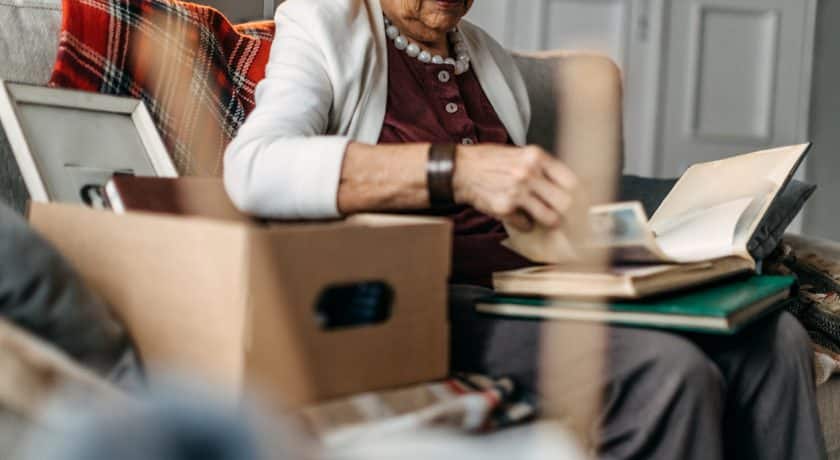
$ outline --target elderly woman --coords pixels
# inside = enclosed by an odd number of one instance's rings
[[[528,263],[499,244],[506,237],[502,222],[527,230],[531,225],[560,226],[576,198],[577,178],[565,165],[537,147],[525,146],[531,112],[525,86],[511,56],[485,32],[463,20],[474,0],[286,0],[276,12],[277,31],[265,77],[256,90],[256,107],[228,149],[225,161],[225,183],[233,201],[243,210],[264,217],[304,219],[333,218],[361,211],[431,210],[454,221],[453,284],[487,286],[493,271],[520,267]],[[808,336],[790,315],[784,313],[729,340],[629,328],[610,328],[606,371],[601,382],[578,382],[603,388],[604,402],[599,450],[603,458],[711,459],[718,458],[821,458],[824,450],[816,409]],[[475,317],[470,300],[488,291],[466,285],[452,290],[453,369],[511,375],[534,388],[539,328],[535,323]]]

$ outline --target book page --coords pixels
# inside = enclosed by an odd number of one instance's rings
[[[734,255],[733,244],[736,234],[736,230],[745,213],[755,199],[748,197],[735,200],[706,209],[687,213],[681,216],[674,217],[661,227],[656,237],[656,242],[663,252],[676,261],[682,263],[695,262]]]
[[[651,229],[658,235],[663,235],[681,219],[694,213],[714,209],[745,198],[753,199],[741,213],[745,219],[736,225],[731,234],[725,234],[723,230],[711,233],[702,238],[704,244],[709,243],[708,239],[719,238],[711,245],[717,249],[728,241],[732,248],[731,253],[746,253],[746,246],[763,216],[802,160],[810,144],[802,144],[739,155],[721,160],[694,165],[686,171],[650,220]],[[732,204],[733,217],[736,206]],[[676,246],[669,246],[673,251]]]
[[[661,226],[659,234],[654,234],[639,202],[619,203],[595,207],[590,211],[591,231],[590,245],[597,248],[609,248],[614,262],[622,263],[690,263],[734,255],[733,242],[748,210],[756,207],[751,204],[759,200],[747,197],[706,209],[686,213],[670,220],[667,226]]]

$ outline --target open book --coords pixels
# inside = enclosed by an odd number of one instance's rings
[[[612,204],[593,208],[590,213],[592,231],[586,244],[573,245],[562,231],[537,231],[524,233],[511,229],[507,246],[536,262],[559,265],[559,267],[541,267],[496,274],[493,283],[500,292],[595,295],[595,291],[603,293],[605,285],[621,281],[622,285],[606,293],[619,297],[635,297],[701,283],[740,272],[754,270],[756,265],[748,250],[748,244],[765,216],[787,185],[809,149],[810,143],[745,154],[713,162],[697,164],[687,170],[649,220],[639,202]],[[619,266],[608,273],[569,272],[562,267],[580,260],[585,250],[579,246],[609,249],[615,264]],[[584,280],[596,281],[596,276],[600,277],[600,288]],[[648,264],[639,267],[627,264]]]

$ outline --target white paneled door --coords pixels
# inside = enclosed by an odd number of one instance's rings
[[[611,57],[622,69],[625,79],[625,102],[626,172],[652,176],[656,171],[656,140],[658,119],[657,114],[660,92],[663,20],[665,0],[476,0],[470,19],[483,27],[505,46],[513,50],[530,51],[559,49],[591,51]]]
[[[658,173],[667,176],[679,175],[690,164],[767,147],[807,141],[814,25],[816,0],[671,0],[671,6],[666,70],[667,74],[662,110],[661,146]]]
[[[807,140],[814,28],[817,0],[476,0],[471,18],[511,49],[524,51],[556,49],[590,50],[611,56],[623,68],[625,89],[626,172],[640,175],[675,177],[691,164],[715,159],[768,146],[791,144]]]

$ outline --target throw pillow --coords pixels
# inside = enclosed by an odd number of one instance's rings
[[[254,93],[257,82],[263,78],[273,35],[273,24],[259,23],[235,27],[216,9],[176,0],[63,0],[63,17],[58,52],[50,85],[141,98],[146,104],[181,175],[217,176],[221,174],[224,150],[254,106]]]

